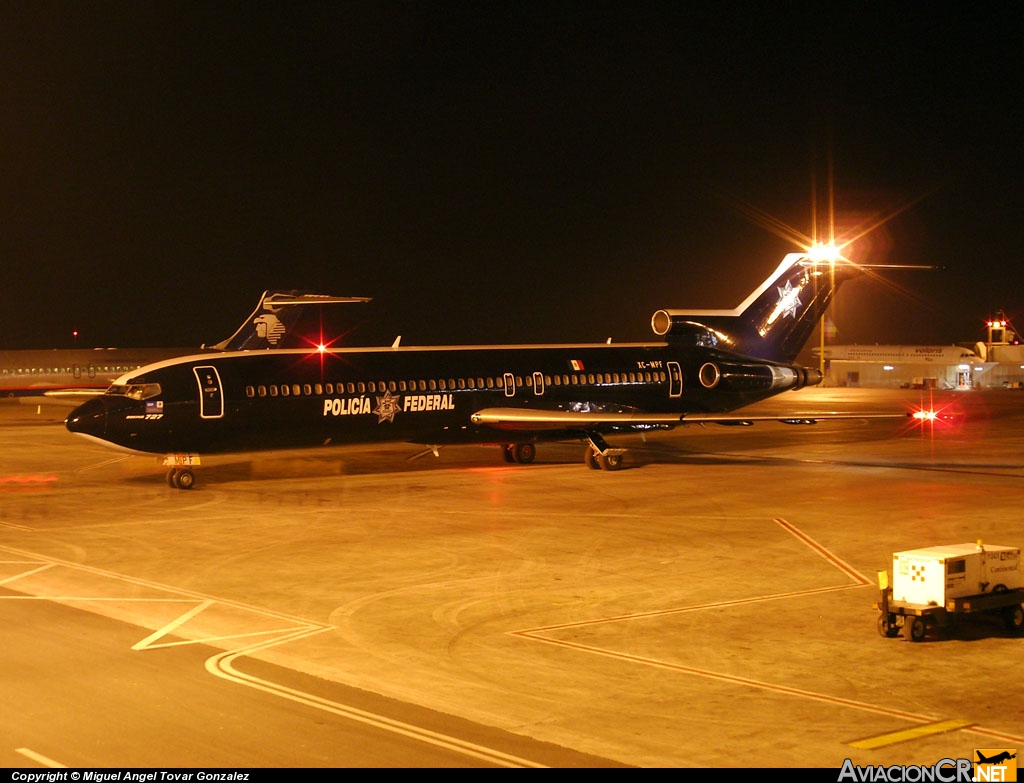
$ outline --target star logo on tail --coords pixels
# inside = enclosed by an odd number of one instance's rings
[[[796,317],[797,309],[803,305],[799,297],[800,289],[793,287],[790,281],[787,281],[785,287],[777,287],[779,298],[777,309],[781,311],[784,317]]]

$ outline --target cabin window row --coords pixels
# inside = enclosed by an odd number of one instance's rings
[[[504,377],[491,377],[378,381],[337,383],[248,385],[246,391],[247,397],[316,396],[340,394],[436,392],[488,389],[504,391],[506,382]],[[662,371],[622,373],[584,373],[543,376],[545,386],[591,386],[613,384],[636,384],[666,382],[666,373]],[[535,385],[533,376],[516,376],[514,381],[517,388],[531,388]]]
[[[26,368],[3,368],[2,376],[81,374],[87,372],[91,375],[97,373],[109,374],[114,373],[122,374],[141,367],[141,365],[116,365],[112,366],[104,365],[99,366],[87,365],[88,366],[58,368],[46,367],[40,368],[36,367]]]

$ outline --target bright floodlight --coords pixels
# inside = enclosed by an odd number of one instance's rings
[[[807,254],[811,261],[816,262],[832,262],[840,260],[843,258],[840,248],[837,248],[833,242],[826,244],[816,243],[809,248]]]

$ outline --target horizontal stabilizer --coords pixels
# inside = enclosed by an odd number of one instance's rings
[[[653,331],[671,343],[724,351],[765,360],[794,362],[812,331],[825,312],[836,291],[843,282],[868,270],[881,269],[924,269],[929,267],[898,265],[859,265],[841,257],[830,260],[818,260],[800,252],[787,255],[776,271],[733,310],[687,310],[663,309],[654,313],[651,323]]]
[[[276,349],[303,346],[303,332],[306,345],[317,342],[313,338],[314,334],[318,335],[323,327],[320,306],[331,304],[365,303],[372,300],[367,297],[344,297],[316,294],[300,291],[275,291],[269,290],[264,292],[255,310],[231,337],[207,348],[214,350],[230,351]]]

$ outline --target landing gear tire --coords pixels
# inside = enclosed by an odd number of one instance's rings
[[[622,454],[600,454],[597,458],[598,464],[602,470],[611,471],[618,470],[622,464]]]
[[[519,464],[529,464],[533,462],[536,456],[536,446],[532,443],[520,443],[512,445],[512,451],[513,461]]]
[[[1014,633],[1020,633],[1024,628],[1024,605],[1017,604],[1006,608],[1002,610],[1002,614],[1005,625],[1008,630]]]
[[[881,636],[888,638],[894,638],[898,635],[899,629],[888,614],[880,614],[878,621],[878,630]]]
[[[536,446],[532,443],[519,443],[517,444],[505,444],[503,448],[503,455],[506,462],[520,464],[529,464],[534,461],[536,454]]]
[[[584,461],[587,467],[593,470],[597,470],[601,469],[598,459],[598,455],[594,450],[594,449],[588,446],[586,449],[584,456]]]
[[[195,478],[194,473],[188,469],[171,469],[167,475],[167,482],[170,487],[178,489],[187,490],[194,488]]]
[[[920,617],[915,616],[913,617],[908,617],[904,627],[908,638],[913,642],[922,642],[926,634],[926,625],[924,619]]]

